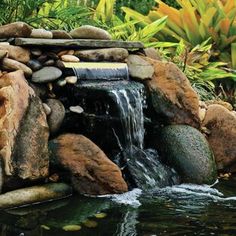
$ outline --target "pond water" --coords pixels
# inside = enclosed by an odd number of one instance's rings
[[[126,236],[183,235],[220,235],[224,236],[231,235],[236,235],[236,178],[228,180],[221,180],[213,186],[208,186],[185,184],[145,192],[137,189],[122,195],[114,195],[95,198],[80,197],[76,196],[71,198],[32,207],[2,211],[0,215],[1,231],[1,235],[5,236],[16,235],[22,236],[26,235],[57,236],[71,235],[96,236]]]

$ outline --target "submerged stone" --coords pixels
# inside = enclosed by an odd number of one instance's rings
[[[160,134],[160,139],[161,143],[159,147],[166,161],[172,165],[177,171],[182,178],[184,182],[202,184],[212,184],[216,180],[217,174],[216,169],[216,165],[213,154],[205,137],[196,129],[190,126],[184,125],[171,125],[163,128]]]

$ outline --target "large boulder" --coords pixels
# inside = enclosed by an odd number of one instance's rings
[[[150,92],[151,96],[152,103],[155,110],[158,114],[165,118],[165,120],[171,124],[187,124],[194,127],[200,127],[199,110],[199,99],[197,94],[191,86],[189,81],[182,71],[174,64],[170,62],[163,62],[149,59],[145,59],[153,65],[154,69],[154,74],[151,80],[147,81],[147,86]]]
[[[217,176],[216,169],[216,165],[213,154],[205,137],[196,129],[190,126],[184,125],[172,125],[164,127],[161,131],[160,136],[160,141],[159,147],[165,160],[172,166],[174,167],[182,178],[184,182],[194,183],[201,184],[211,184],[215,181]]]
[[[27,180],[35,180],[43,178],[48,175],[49,158],[48,157],[48,148],[47,146],[49,133],[46,118],[41,101],[30,87],[25,79],[22,71],[17,71],[3,75],[0,79],[0,112],[1,116],[0,123],[0,156],[3,161],[4,175],[8,180],[14,179]]]
[[[8,45],[0,44],[0,50],[4,50],[8,52],[8,57],[12,59],[16,60],[23,63],[27,63],[30,59],[30,53],[29,49],[27,49],[17,46]]]
[[[95,144],[85,137],[81,135],[71,134],[64,134],[53,140],[49,142],[49,147],[51,151],[51,158],[53,163],[60,166],[65,170],[69,171],[71,179],[74,189],[78,192],[82,194],[98,195],[118,193],[122,193],[127,191],[127,185],[122,177],[120,169],[111,161],[107,157],[102,150],[99,149]]]
[[[105,40],[109,40],[111,39],[111,35],[106,31],[100,28],[88,25],[84,25],[71,31],[70,34],[71,37],[77,39],[94,39]]]
[[[230,168],[231,165],[236,163],[236,115],[221,105],[213,104],[215,105],[209,105],[206,112],[205,118],[202,125],[209,130],[209,134],[207,138],[210,145],[214,153],[217,164],[218,169],[225,169]]]
[[[103,49],[99,49],[81,50],[75,51],[75,55],[79,57],[81,60],[88,61],[101,61],[118,62],[122,62],[126,60],[129,54],[127,50],[122,48],[105,48]]]
[[[14,22],[9,24],[0,26],[0,38],[4,38],[19,37],[29,37],[32,31],[32,27],[27,24],[23,22]]]

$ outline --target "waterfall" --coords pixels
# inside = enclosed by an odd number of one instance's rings
[[[123,132],[125,140],[125,148],[132,148],[133,145],[143,150],[144,131],[144,127],[143,104],[143,87],[139,86],[132,86],[119,90],[115,90],[109,91],[114,98],[118,106],[119,111],[122,124]]]

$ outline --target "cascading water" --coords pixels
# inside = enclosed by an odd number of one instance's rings
[[[143,104],[143,87],[138,84],[129,88],[118,90],[113,90],[110,92],[115,99],[119,109],[120,117],[122,124],[123,131],[125,142],[125,148],[132,149],[132,146],[135,146],[143,150],[144,131],[144,127]]]

